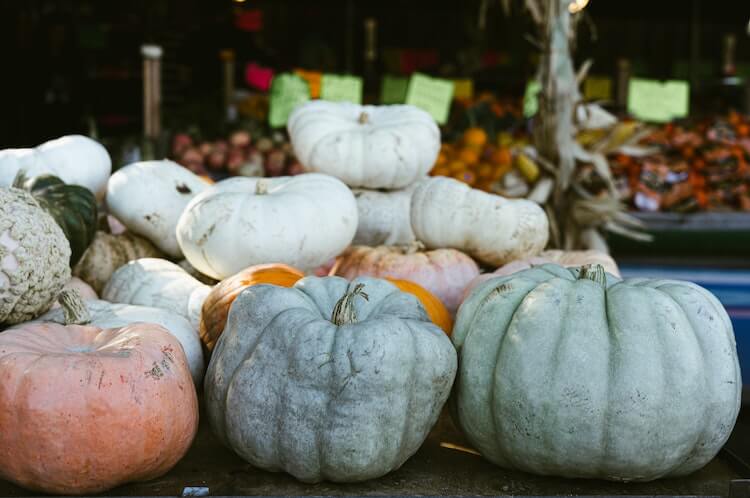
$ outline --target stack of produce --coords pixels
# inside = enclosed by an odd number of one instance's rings
[[[686,122],[670,123],[656,130],[642,140],[642,145],[655,149],[652,154],[636,157],[621,153],[614,159],[615,171],[623,199],[631,203],[635,209],[646,211],[674,211],[681,212],[701,210],[735,210],[750,211],[750,167],[750,124],[746,117],[734,112],[725,117],[718,117],[694,123]]]
[[[457,423],[480,454],[496,464],[542,474],[626,480],[646,480],[689,473],[711,461],[728,437],[739,411],[741,385],[733,335],[727,314],[713,296],[691,283],[618,280],[614,263],[600,254],[541,253],[548,241],[548,219],[537,203],[482,192],[452,178],[426,176],[440,150],[440,133],[428,115],[410,107],[376,108],[313,101],[295,111],[289,125],[292,144],[309,173],[277,178],[231,178],[212,185],[170,160],[130,164],[93,187],[104,201],[98,208],[128,228],[123,234],[99,230],[92,209],[94,194],[48,178],[31,177],[16,183],[28,189],[0,186],[0,328],[0,405],[0,476],[27,488],[52,493],[88,494],[163,475],[183,457],[198,431],[197,387],[202,385],[208,422],[219,440],[257,468],[288,472],[302,481],[360,482],[396,470],[419,449],[451,395]],[[58,171],[77,185],[104,167],[95,154],[66,163],[77,172]],[[338,256],[330,277],[309,276]],[[480,276],[480,267],[498,271],[491,277]],[[13,152],[16,169],[29,171]],[[73,262],[71,248],[84,253]],[[92,287],[70,278],[74,272]]]
[[[302,168],[295,158],[287,136],[282,131],[271,132],[239,130],[234,132],[226,139],[196,142],[190,134],[178,133],[173,137],[171,158],[194,173],[217,181],[230,176],[280,176],[301,174]]]

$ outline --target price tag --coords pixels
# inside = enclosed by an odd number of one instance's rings
[[[584,97],[589,100],[603,100],[608,101],[612,100],[612,79],[607,77],[595,76],[589,76],[584,83]]]
[[[539,111],[538,95],[541,91],[541,85],[539,81],[535,79],[528,81],[523,100],[523,111],[525,117],[529,118],[535,115]]]
[[[297,75],[287,73],[278,75],[273,78],[271,85],[269,111],[269,123],[271,127],[280,127],[285,125],[289,116],[296,106],[310,100],[310,94],[309,87],[306,81]]]
[[[427,112],[440,124],[444,124],[447,120],[453,95],[454,85],[452,81],[438,78],[433,78],[420,73],[414,73],[411,78],[407,92],[406,103],[421,108]]]
[[[362,95],[363,83],[361,78],[354,76],[344,76],[329,74],[323,74],[321,82],[321,89],[320,94],[322,100],[333,101],[343,101],[357,104],[361,104],[362,100]]]
[[[320,98],[320,93],[322,73],[317,71],[310,71],[299,69],[295,69],[294,73],[306,80],[309,86],[310,90],[310,94],[312,98]]]
[[[407,78],[401,77],[387,76],[387,75],[382,78],[380,99],[382,104],[402,104],[405,102],[409,83]]]
[[[652,122],[667,122],[677,118],[686,117],[689,112],[689,100],[690,92],[688,82],[676,80],[663,82],[652,80],[634,78],[630,80],[628,98],[628,111],[636,118]]]
[[[454,99],[468,100],[472,99],[474,91],[473,80],[469,79],[454,79]]]
[[[274,74],[274,69],[263,67],[253,62],[247,64],[245,74],[245,78],[248,85],[262,91],[269,91]]]

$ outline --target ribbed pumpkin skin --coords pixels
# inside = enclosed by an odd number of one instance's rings
[[[221,441],[254,466],[271,471],[285,471],[305,482],[352,482],[376,478],[400,467],[421,445],[437,419],[452,386],[456,365],[455,351],[443,331],[431,323],[417,299],[383,280],[362,277],[352,282],[336,277],[306,277],[290,288],[260,284],[242,292],[231,307],[226,327],[216,346],[205,380],[205,401],[210,424]],[[340,303],[353,296],[352,309]],[[354,296],[358,288],[368,296]],[[335,320],[335,316],[350,317],[347,321]],[[339,313],[343,307],[353,313]]]
[[[173,336],[159,325],[140,323],[117,329],[28,323],[0,334],[0,431],[0,477],[30,489],[55,494],[87,494],[100,492],[127,482],[153,479],[167,472],[187,451],[198,428],[198,401],[182,348]]]
[[[459,370],[452,397],[453,415],[473,446],[493,463],[538,474],[629,481],[644,481],[688,474],[704,466],[716,455],[733,429],[740,405],[741,379],[731,322],[718,300],[706,290],[688,282],[636,279],[622,281],[608,274],[606,284],[576,277],[581,270],[546,265],[490,280],[477,287],[460,308],[452,337],[459,354]]]
[[[433,294],[416,283],[404,280],[385,278],[402,291],[413,295],[419,299],[433,323],[440,327],[449,336],[451,335],[453,322],[450,314],[441,301]]]
[[[52,175],[42,175],[24,180],[19,186],[30,192],[39,203],[55,220],[63,231],[71,247],[70,265],[74,266],[80,259],[87,248],[94,239],[98,222],[98,214],[96,197],[91,191],[82,186],[65,184],[60,178]]]
[[[265,264],[252,266],[222,281],[211,289],[203,304],[199,329],[201,340],[209,351],[213,350],[216,343],[223,332],[231,305],[240,293],[246,288],[260,284],[270,284],[285,287],[291,287],[304,276],[302,272],[290,266],[281,264]]]

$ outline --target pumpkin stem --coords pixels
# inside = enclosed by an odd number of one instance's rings
[[[83,325],[91,322],[91,316],[80,293],[75,289],[64,289],[58,297],[58,301],[62,308],[64,313],[64,319],[65,325]]]
[[[410,255],[422,251],[426,249],[426,246],[420,240],[416,240],[407,245],[401,246],[403,255],[404,254]]]
[[[604,287],[606,287],[606,273],[602,265],[598,264],[588,265],[582,266],[579,273],[578,280],[587,279],[598,283]]]
[[[269,182],[265,180],[258,180],[256,184],[255,193],[257,195],[264,195],[268,193],[269,186]]]
[[[358,320],[354,306],[354,300],[356,296],[360,296],[366,300],[369,300],[369,296],[363,290],[365,285],[361,283],[356,285],[352,291],[346,293],[336,304],[332,314],[331,321],[338,326],[349,324],[356,323]]]
[[[361,112],[358,119],[358,123],[363,125],[369,123],[369,116],[365,111]]]

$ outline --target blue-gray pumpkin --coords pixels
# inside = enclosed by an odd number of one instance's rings
[[[731,433],[740,407],[741,380],[733,330],[727,314],[716,298],[703,288],[688,282],[640,279],[621,280],[608,274],[599,266],[567,269],[554,265],[543,265],[508,276],[492,279],[475,288],[460,308],[452,336],[459,355],[459,368],[451,403],[454,417],[473,446],[494,464],[538,474],[629,481],[645,481],[667,476],[682,476],[701,468],[715,456]]]
[[[431,322],[417,298],[380,279],[361,277],[350,282],[338,277],[306,277],[290,288],[262,284],[246,288],[232,304],[225,328],[216,346],[204,382],[209,421],[219,439],[254,466],[271,471],[286,471],[302,481],[353,482],[379,477],[400,467],[420,447],[437,418],[449,394],[457,366],[456,352],[446,334]]]

